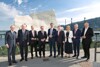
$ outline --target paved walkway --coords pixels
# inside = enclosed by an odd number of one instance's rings
[[[24,61],[20,62],[19,59],[20,59],[20,55],[16,55],[16,58],[18,62],[17,64],[13,64],[13,66],[9,66],[12,67],[100,67],[100,57],[98,54],[97,62],[94,62],[94,49],[91,49],[91,57],[89,61],[87,62],[86,63],[85,59],[78,58],[80,59],[76,60],[75,58],[61,58],[59,57],[55,58],[51,57],[51,58],[46,57],[50,60],[46,61],[43,61],[43,58],[36,58],[30,59],[30,52],[29,54],[28,57],[29,55],[27,63],[26,61]],[[9,67],[8,65],[7,58],[8,57],[0,57],[0,67]],[[80,57],[83,55],[83,51],[82,50],[80,51],[81,55]],[[47,57],[49,54],[49,52],[46,52]]]

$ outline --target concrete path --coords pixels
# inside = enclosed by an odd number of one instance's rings
[[[85,59],[81,59],[80,57],[83,56],[83,51],[82,50],[80,51],[81,55],[79,58],[78,60],[74,58],[65,58],[65,57],[63,58],[59,57],[55,58],[51,57],[51,58],[46,57],[50,60],[46,61],[43,61],[43,58],[35,58],[35,56],[32,60],[30,57],[30,52],[28,56],[28,61],[24,61],[20,62],[19,59],[20,59],[20,55],[16,55],[16,58],[18,62],[17,64],[13,64],[12,66],[8,66],[7,57],[0,57],[0,67],[100,67],[100,57],[98,53],[97,62],[94,62],[94,49],[91,49],[91,57],[89,61],[87,62],[86,63]],[[46,56],[50,55],[49,54],[48,50],[46,53]]]

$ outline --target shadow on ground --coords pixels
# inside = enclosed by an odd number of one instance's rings
[[[29,57],[28,61],[24,61],[20,62],[21,61],[17,60],[19,62],[17,64],[13,64],[13,65],[9,67],[80,67],[79,63],[84,62],[84,60],[80,59],[76,60],[75,58],[63,58],[57,57],[59,58],[49,58],[49,60],[47,61],[43,61],[43,58],[36,58],[30,59]],[[0,62],[0,67],[8,67],[8,62],[6,61],[2,62]]]

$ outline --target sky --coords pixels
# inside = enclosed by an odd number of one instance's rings
[[[73,18],[72,22],[73,20],[73,22],[80,21],[84,20],[84,17],[86,17],[86,19],[94,18],[96,17],[100,17],[100,0],[0,0],[0,30],[4,30],[9,28],[10,25],[14,23],[14,20],[15,16],[20,16],[29,15],[34,12],[40,12],[53,9],[55,12],[56,17],[58,24],[63,25],[65,24],[65,18],[66,20],[66,24],[69,24],[71,22],[70,19]]]

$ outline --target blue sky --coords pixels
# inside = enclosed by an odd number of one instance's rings
[[[21,15],[25,16],[23,15],[29,15],[31,13],[35,12],[39,12],[52,9],[55,11],[56,17],[58,24],[64,24],[65,18],[67,21],[67,23],[70,23],[70,18],[73,18],[74,23],[75,21],[79,21],[83,20],[84,17],[86,17],[86,19],[94,18],[96,17],[100,17],[100,0],[0,0],[0,30],[5,29],[7,29],[14,21],[14,17],[17,15],[21,16]]]

